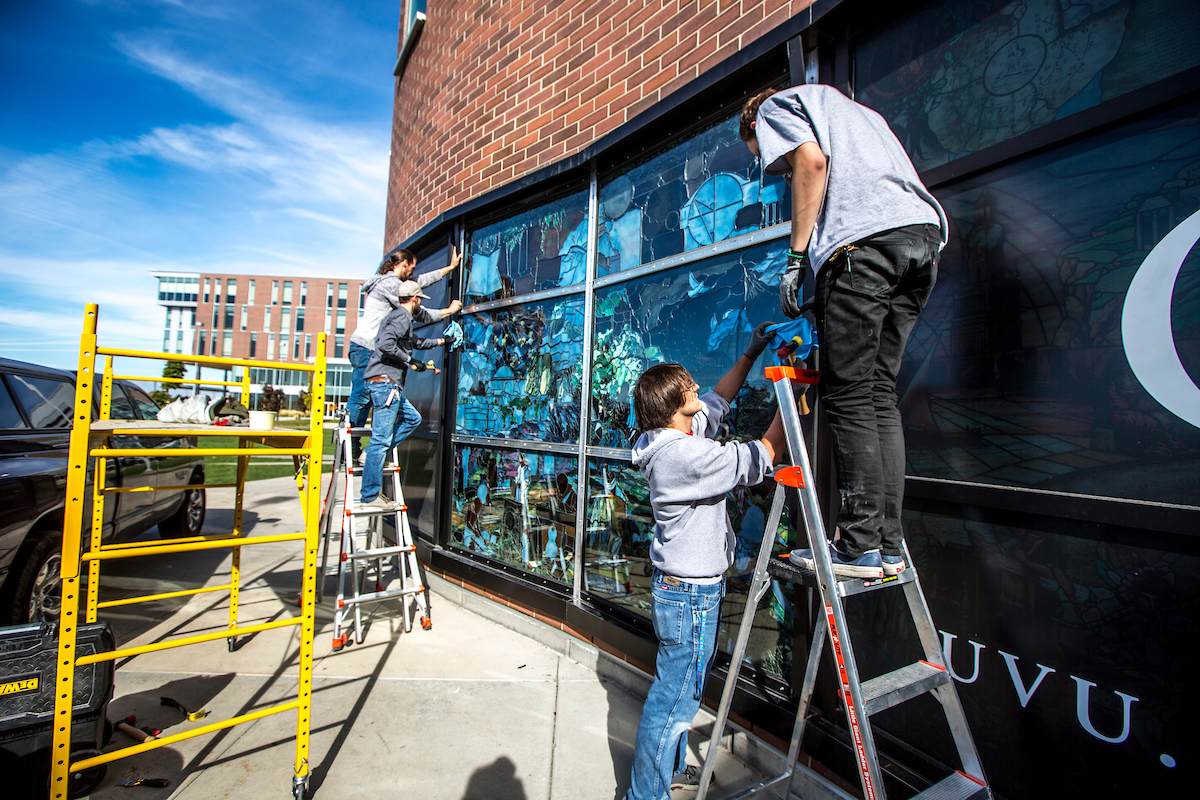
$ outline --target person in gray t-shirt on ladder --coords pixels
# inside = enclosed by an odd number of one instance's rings
[[[829,545],[835,574],[866,579],[894,575],[905,569],[901,520],[905,458],[905,447],[895,387],[906,341],[935,284],[939,253],[947,241],[948,225],[943,209],[923,185],[902,146],[881,116],[826,85],[804,85],[777,92],[768,89],[745,102],[738,133],[769,174],[785,174],[791,183],[792,224],[788,265],[780,285],[782,311],[793,319],[800,314],[798,293],[807,267],[815,273],[814,311],[821,350],[819,395],[827,413],[833,437],[840,508],[836,518],[840,536]],[[791,559],[803,568],[814,569],[812,550],[798,550]]]

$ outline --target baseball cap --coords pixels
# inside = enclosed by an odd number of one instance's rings
[[[418,282],[411,280],[407,280],[400,283],[397,293],[398,297],[402,299],[416,296],[430,300],[430,296],[423,292]]]

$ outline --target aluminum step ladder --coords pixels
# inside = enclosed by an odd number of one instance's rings
[[[812,772],[797,761],[823,649],[828,638],[838,672],[839,691],[845,707],[865,800],[883,800],[886,796],[870,720],[872,715],[926,693],[932,693],[943,709],[963,767],[915,796],[924,800],[961,800],[992,797],[912,560],[905,544],[906,568],[897,575],[874,580],[835,578],[825,541],[824,526],[792,384],[816,384],[819,373],[789,366],[766,368],[767,378],[773,382],[794,466],[779,469],[775,476],[777,486],[754,573],[702,772],[696,800],[706,799],[720,740],[724,731],[756,610],[774,578],[815,587],[819,592],[823,613],[818,615],[786,761],[786,771],[726,799],[738,800],[781,785],[785,800],[789,797],[796,772]],[[857,594],[902,588],[926,658],[865,682],[859,677],[843,606],[844,599]],[[771,552],[789,488],[798,490],[803,519],[813,548],[815,573],[796,568],[786,557],[772,558]]]
[[[404,501],[396,448],[391,449],[391,464],[383,467],[384,477],[390,477],[393,499],[400,505],[391,510],[359,508],[354,480],[362,471],[352,457],[352,439],[370,433],[370,428],[352,428],[344,417],[339,424],[333,477],[327,493],[322,532],[325,542],[326,553],[322,560],[322,575],[326,574],[327,555],[335,516],[341,520],[337,566],[337,592],[334,614],[333,650],[337,651],[352,643],[361,645],[365,636],[363,608],[368,605],[396,598],[401,599],[405,632],[412,631],[413,611],[409,597],[417,598],[419,623],[424,630],[432,628],[427,589],[423,581]],[[390,517],[394,521],[396,538],[392,543],[386,540],[384,520]]]

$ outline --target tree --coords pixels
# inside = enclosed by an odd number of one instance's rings
[[[301,412],[309,412],[311,396],[308,391],[301,391],[298,401],[298,407]]]
[[[179,379],[184,377],[185,369],[183,362],[171,360],[173,361],[167,361],[163,369],[162,376],[165,378]],[[166,383],[162,388],[150,393],[151,398],[162,408],[172,402],[174,398],[166,389]]]
[[[270,383],[263,386],[262,393],[259,399],[258,404],[260,411],[280,411],[284,405],[285,395],[283,390],[273,387]]]

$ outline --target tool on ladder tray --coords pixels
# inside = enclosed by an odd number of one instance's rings
[[[358,508],[353,478],[362,471],[352,457],[352,438],[371,432],[365,428],[352,428],[345,416],[339,425],[333,481],[341,484],[341,523],[333,644],[335,651],[353,643],[361,644],[364,640],[363,606],[399,597],[403,605],[404,631],[412,630],[412,610],[409,598],[415,596],[419,605],[419,623],[427,631],[432,627],[426,588],[423,582],[403,496],[396,448],[391,449],[391,465],[384,465],[384,474],[390,478],[395,507],[391,509]],[[331,528],[334,511],[339,505],[332,483],[326,513],[326,529]],[[386,542],[384,520],[389,517],[394,521],[395,543]]]
[[[774,535],[764,535],[762,542],[701,776],[696,800],[706,800],[718,747],[726,724],[756,609],[774,578],[817,589],[823,611],[817,617],[784,771],[727,799],[738,800],[782,784],[784,798],[789,798],[796,773],[811,771],[797,761],[823,648],[829,640],[838,674],[838,691],[844,703],[865,800],[884,800],[886,796],[870,716],[926,693],[932,693],[943,709],[963,767],[916,796],[928,800],[965,800],[969,798],[992,798],[972,736],[942,651],[938,635],[921,589],[917,571],[905,545],[906,569],[893,576],[870,580],[835,577],[824,537],[824,525],[792,384],[816,384],[820,373],[790,366],[768,367],[767,378],[773,381],[794,466],[779,469],[775,476],[777,483],[766,532],[778,530],[787,490],[796,489],[814,560],[815,573],[800,569],[785,558],[771,558]],[[860,681],[842,601],[858,594],[902,588],[926,658],[887,674],[864,681]]]

